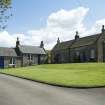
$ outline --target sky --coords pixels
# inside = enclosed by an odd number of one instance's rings
[[[78,31],[81,38],[82,37],[89,35],[90,35],[101,32],[101,26],[105,24],[105,12],[104,14],[105,6],[105,0],[12,0],[12,7],[11,11],[13,15],[8,21],[8,27],[0,33],[0,46],[3,47],[11,47],[15,46],[16,38],[19,37],[20,41],[20,43],[24,45],[28,45],[39,46],[41,41],[43,40],[45,45],[45,48],[48,49],[52,49],[56,43],[58,37],[60,38],[61,42],[73,39],[75,35],[75,31]]]

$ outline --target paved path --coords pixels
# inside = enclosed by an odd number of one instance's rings
[[[7,75],[0,74],[0,105],[105,105],[105,88],[95,89],[76,89],[64,88],[52,86],[47,85],[30,81],[14,77],[10,76],[5,76]]]

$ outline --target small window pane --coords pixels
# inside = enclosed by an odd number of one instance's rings
[[[95,50],[92,49],[91,52],[91,58],[95,58]]]

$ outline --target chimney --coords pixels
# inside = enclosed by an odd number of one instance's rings
[[[20,43],[19,38],[17,36],[16,47],[19,47]]]
[[[105,28],[103,24],[102,26],[102,33],[104,33],[105,32]]]
[[[44,44],[43,41],[41,41],[40,46],[40,48],[44,48]]]
[[[57,43],[58,44],[60,44],[60,40],[58,36]]]
[[[79,36],[78,31],[76,31],[75,40],[79,39]]]

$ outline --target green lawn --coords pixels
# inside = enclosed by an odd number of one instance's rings
[[[105,86],[105,63],[84,63],[78,64],[80,63],[74,64],[74,63],[72,64],[56,64],[42,65],[27,67],[11,69],[5,69],[0,71],[1,72],[14,75],[19,76],[25,77],[30,79],[44,81],[44,82],[58,84],[68,86],[77,86],[77,87],[81,86],[85,87],[100,86]]]

